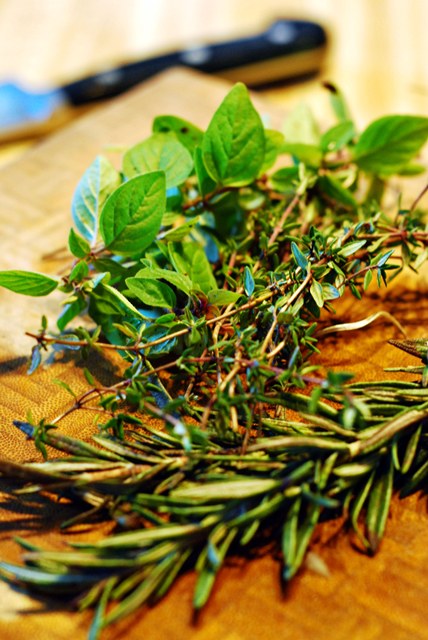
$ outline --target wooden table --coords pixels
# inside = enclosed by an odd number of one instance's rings
[[[424,0],[360,0],[266,1],[142,0],[0,0],[0,77],[13,76],[42,87],[119,61],[124,61],[175,44],[254,30],[282,14],[320,19],[331,32],[331,48],[323,76],[341,84],[360,124],[390,111],[425,113],[428,105],[427,39],[428,5]],[[279,589],[279,567],[269,555],[251,562],[236,562],[227,567],[198,626],[192,626],[190,609],[193,575],[184,575],[165,601],[136,620],[106,634],[106,638],[193,640],[269,640],[275,636],[300,640],[375,640],[389,636],[391,640],[428,639],[425,602],[428,593],[426,529],[426,501],[416,496],[402,503],[395,501],[381,553],[373,560],[357,554],[344,536],[337,536],[334,523],[319,529],[314,549],[322,554],[331,574],[329,578],[303,570],[284,595]],[[68,228],[68,210],[72,192],[80,173],[107,142],[133,143],[140,122],[139,138],[148,133],[149,119],[159,111],[175,112],[205,125],[227,88],[223,84],[174,73],[89,116],[23,154],[22,144],[2,151],[4,168],[0,174],[1,269],[21,264],[21,268],[55,269],[55,264],[40,261],[41,255],[62,243]],[[55,412],[68,401],[63,391],[52,382],[54,376],[77,385],[83,384],[71,363],[64,363],[28,379],[25,374],[25,357],[31,344],[20,330],[35,327],[47,301],[22,306],[11,293],[1,292],[0,352],[1,370],[0,453],[20,459],[34,458],[33,445],[12,433],[11,419],[21,417],[29,407],[36,417]],[[80,640],[85,637],[88,617],[58,612],[52,604],[47,612],[33,616],[22,615],[20,609],[39,605],[0,584],[0,635],[1,639]],[[56,507],[48,509],[38,499],[25,506],[5,498],[1,506],[0,555],[14,561],[20,556],[10,537],[18,533],[56,548],[64,544],[52,530],[59,517]],[[359,376],[380,374],[383,365],[397,362],[384,339],[396,336],[394,327],[380,325],[354,340],[328,341],[325,364],[354,370]],[[392,308],[412,335],[420,335],[428,321],[427,284],[423,277],[414,283],[398,284],[385,300],[374,293],[367,300],[368,309]],[[263,93],[275,112],[304,100],[310,103],[321,118],[328,118],[327,101],[317,79],[289,88],[276,88]],[[65,424],[70,433],[88,435],[92,427],[88,424]],[[111,365],[99,361],[93,364],[99,377],[112,376]],[[352,317],[352,306],[344,304],[340,312],[344,320]],[[135,116],[138,104],[146,108],[140,121]],[[54,316],[56,307],[54,300],[46,307]]]

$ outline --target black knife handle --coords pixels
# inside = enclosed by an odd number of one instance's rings
[[[235,40],[177,51],[117,67],[71,83],[62,87],[70,103],[77,106],[116,96],[158,73],[174,66],[184,66],[207,73],[219,73],[248,65],[277,59],[301,52],[310,51],[323,48],[327,41],[325,30],[318,24],[306,21],[290,20],[279,20],[263,33]],[[288,78],[286,64],[284,70],[284,78]],[[314,67],[313,72],[319,70]]]

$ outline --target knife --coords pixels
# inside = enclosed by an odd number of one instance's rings
[[[62,86],[43,91],[31,91],[12,82],[0,84],[0,142],[39,136],[63,124],[73,117],[79,107],[116,96],[158,73],[174,66],[184,66],[207,73],[216,74],[232,81],[241,81],[251,87],[258,87],[281,81],[286,81],[315,74],[320,70],[327,42],[326,31],[318,24],[307,21],[282,19],[275,22],[264,32],[229,41],[192,47],[112,68]]]

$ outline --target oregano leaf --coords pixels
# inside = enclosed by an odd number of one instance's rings
[[[0,271],[0,286],[17,293],[35,297],[46,296],[57,288],[59,284],[58,280],[52,278],[43,274],[35,272],[19,270],[8,270],[6,271]]]
[[[193,169],[193,160],[187,148],[179,141],[175,135],[166,133],[155,133],[144,141],[130,148],[125,154],[123,160],[123,170],[125,175],[129,178],[150,172],[161,171],[165,172],[166,186],[167,189],[182,184],[188,177]]]
[[[353,158],[357,165],[365,171],[383,175],[389,175],[400,171],[419,151],[428,139],[428,118],[419,116],[401,115],[394,115],[380,118],[371,123],[362,133],[355,147]]]
[[[247,89],[242,83],[237,83],[225,98],[215,113],[203,137],[202,146],[203,159],[208,173],[215,182],[222,185],[238,187],[248,184],[256,178],[263,164],[265,144],[265,137],[262,122],[249,97]]]
[[[98,156],[85,172],[78,184],[73,196],[72,205],[72,217],[77,229],[82,236],[89,242],[91,246],[95,244],[98,236],[99,222],[99,216],[104,203],[111,191],[120,184],[120,175],[108,160],[102,156]]]
[[[152,172],[131,179],[116,189],[107,201],[101,213],[100,222],[100,232],[106,246],[117,253],[123,255],[130,255],[143,252],[154,240],[160,228],[166,204],[165,177],[163,172]]]
[[[176,304],[176,297],[173,290],[166,284],[155,279],[131,277],[126,279],[126,284],[132,293],[136,297],[149,307],[160,307],[170,309],[174,308]]]

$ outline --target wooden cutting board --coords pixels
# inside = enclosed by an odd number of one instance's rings
[[[371,640],[388,637],[394,640],[428,639],[426,607],[428,592],[428,547],[426,537],[428,522],[426,499],[415,496],[403,502],[394,501],[386,537],[379,554],[371,559],[356,552],[334,522],[319,527],[313,550],[323,556],[330,576],[321,575],[307,567],[283,593],[280,588],[280,564],[268,554],[251,560],[233,560],[223,569],[211,601],[195,626],[191,620],[191,601],[194,575],[184,575],[164,601],[105,634],[105,639],[121,638],[159,640],[269,640],[275,637],[296,640]],[[92,112],[39,145],[21,159],[0,172],[0,269],[19,268],[55,272],[62,264],[53,257],[42,259],[65,246],[70,222],[70,201],[79,177],[98,153],[106,152],[106,145],[130,146],[149,134],[153,116],[171,112],[205,126],[229,87],[225,83],[177,69]],[[70,402],[66,393],[52,381],[59,377],[78,391],[85,387],[80,367],[71,361],[61,362],[28,378],[26,374],[26,358],[33,343],[23,331],[38,329],[41,313],[56,317],[58,297],[39,300],[28,299],[0,290],[0,455],[17,460],[37,459],[33,445],[12,427],[12,419],[25,419],[29,409],[35,418],[53,416]],[[37,601],[0,584],[0,638],[18,640],[84,640],[90,617],[62,610],[57,602]],[[11,497],[4,480],[0,508],[0,558],[18,561],[19,552],[11,537],[19,535],[50,548],[63,548],[68,536],[60,537],[54,528],[73,511],[71,507],[48,504],[38,497],[25,502]],[[395,352],[385,341],[398,335],[395,327],[381,323],[360,334],[347,334],[347,338],[324,340],[323,364],[353,371],[362,379],[382,375],[382,366],[413,361]],[[338,314],[344,321],[387,308],[406,326],[411,336],[423,335],[428,319],[427,285],[425,279],[398,282],[385,298],[374,291],[367,296],[365,307],[358,305],[358,316],[352,301],[343,301]],[[98,357],[89,363],[95,376],[105,382],[114,378],[115,364]],[[89,419],[65,422],[62,428],[71,435],[89,437],[93,428]],[[98,536],[109,527],[102,523],[91,533],[82,528],[72,539]],[[265,114],[274,110],[258,105]]]

